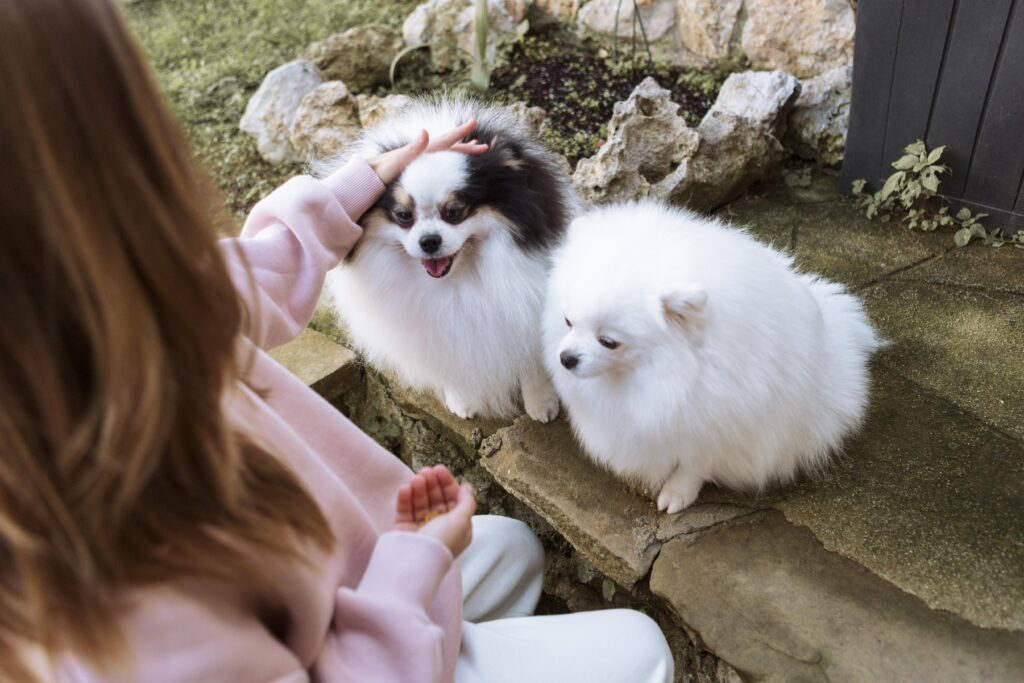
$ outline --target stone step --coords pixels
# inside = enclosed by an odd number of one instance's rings
[[[676,654],[680,680],[733,681],[737,672],[706,654],[710,651],[753,680],[1024,680],[1024,379],[1020,342],[1024,335],[1024,255],[1017,249],[952,248],[950,234],[909,232],[897,225],[871,222],[835,191],[835,178],[816,172],[807,187],[770,186],[718,212],[766,241],[793,253],[798,266],[841,282],[863,297],[869,314],[889,343],[872,364],[873,392],[867,423],[823,476],[751,497],[707,485],[695,506],[673,517],[658,514],[649,498],[593,464],[578,447],[564,418],[543,426],[523,417],[514,421],[464,421],[448,413],[437,400],[412,393],[374,371],[335,370],[353,380],[331,399],[361,427],[413,466],[441,461],[477,487],[482,510],[520,517],[538,531],[548,553],[545,590],[573,610],[613,605],[642,608],[660,621]],[[309,348],[289,358],[357,365],[352,355],[306,334],[295,343]],[[337,338],[345,338],[325,305],[313,323]],[[297,367],[296,371],[332,388],[335,372]]]
[[[877,397],[865,432],[821,482],[806,482],[757,498],[708,487],[695,506],[673,517],[657,513],[649,498],[631,490],[584,456],[563,419],[544,426],[523,417],[513,422],[460,420],[446,412],[437,400],[412,393],[369,370],[361,381],[379,382],[375,398],[360,394],[360,405],[375,405],[378,415],[387,412],[409,432],[411,458],[445,459],[444,448],[457,452],[453,465],[468,470],[463,457],[480,466],[502,490],[521,501],[642,608],[672,611],[682,633],[696,635],[696,647],[710,650],[747,676],[770,680],[1024,680],[1024,569],[1018,565],[1022,532],[1018,490],[1012,485],[1015,469],[1024,459],[1020,445],[883,366],[876,368]],[[335,386],[332,377],[359,377],[354,354],[309,331],[275,355],[297,374],[323,386]],[[324,357],[341,363],[329,372]],[[989,487],[992,481],[1003,481],[1004,489]]]

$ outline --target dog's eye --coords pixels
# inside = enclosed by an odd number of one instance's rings
[[[599,343],[604,347],[610,349],[615,349],[620,346],[619,342],[603,336],[598,338]]]
[[[459,206],[460,207],[445,207],[441,212],[441,219],[450,224],[456,224],[462,221],[464,217],[465,211],[463,207]]]
[[[415,217],[411,211],[404,209],[395,209],[391,212],[394,220],[400,227],[409,227],[413,224]]]
[[[567,327],[571,328],[572,326],[572,325],[571,321],[567,318],[564,319],[564,320]]]

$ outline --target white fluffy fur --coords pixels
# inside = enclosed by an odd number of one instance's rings
[[[864,418],[869,386],[867,359],[880,344],[858,300],[836,284],[795,270],[792,259],[719,222],[651,202],[598,208],[576,219],[555,256],[544,323],[545,359],[578,438],[595,460],[656,493],[659,508],[673,513],[692,504],[705,481],[742,489],[760,489],[773,482],[790,480],[802,469],[818,469]],[[561,353],[580,358],[577,366],[569,371],[560,362]],[[621,345],[611,350],[598,343],[601,338]]]
[[[524,409],[533,418],[545,422],[557,415],[559,404],[541,360],[539,330],[548,268],[547,254],[525,252],[515,244],[509,227],[497,213],[483,209],[456,227],[448,226],[434,216],[422,217],[412,229],[404,230],[383,219],[371,219],[352,260],[331,273],[327,283],[353,341],[372,365],[390,371],[410,387],[435,393],[459,417],[485,416],[508,417],[517,413],[520,392]],[[369,131],[354,152],[368,157],[389,146],[403,144],[424,128],[433,136],[452,129],[474,115],[512,133],[517,124],[499,111],[460,101],[443,101],[439,103],[420,103]],[[409,166],[401,178],[402,186],[416,199],[417,207],[428,207],[460,184],[465,172],[463,155],[448,152],[426,155]],[[447,277],[433,279],[423,270],[418,240],[426,228],[443,235],[444,243],[440,255],[458,254]]]

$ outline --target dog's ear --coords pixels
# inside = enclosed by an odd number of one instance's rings
[[[688,326],[701,320],[707,300],[707,291],[701,284],[690,284],[676,289],[661,297],[662,308],[666,320],[681,323]]]

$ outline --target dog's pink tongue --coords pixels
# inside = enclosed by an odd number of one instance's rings
[[[451,256],[438,259],[423,259],[422,263],[427,272],[433,277],[437,278],[443,275],[451,262]]]

